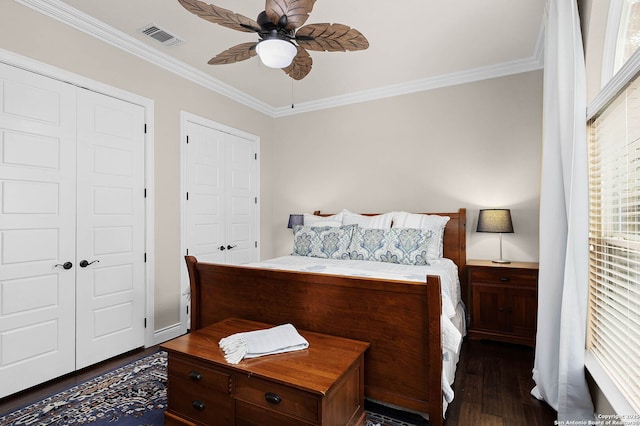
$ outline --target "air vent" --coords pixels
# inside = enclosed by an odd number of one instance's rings
[[[184,41],[153,24],[151,24],[146,26],[139,30],[141,33],[158,41],[164,45],[169,47],[174,46]]]

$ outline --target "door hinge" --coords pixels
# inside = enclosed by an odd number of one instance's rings
[[[147,190],[148,189],[144,188],[144,198],[147,198]]]
[[[145,251],[144,256],[144,263],[148,262],[147,261],[147,254]]]
[[[189,198],[189,194],[190,193],[186,192],[186,199],[188,202]]]
[[[254,154],[254,159],[257,160],[257,153]]]
[[[147,328],[147,318],[144,318],[144,328]]]
[[[254,200],[255,202],[256,205],[258,203],[258,199],[256,196]]]
[[[187,247],[186,251],[186,255],[189,255],[189,250]]]
[[[186,138],[186,142],[188,145],[189,141],[189,137],[187,134]]]
[[[258,246],[258,242],[256,240],[255,242],[255,248],[259,247]]]
[[[145,122],[144,127],[144,134],[148,133],[147,132],[147,125]]]

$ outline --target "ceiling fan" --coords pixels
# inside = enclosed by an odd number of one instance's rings
[[[207,62],[212,65],[233,63],[249,59],[257,54],[265,65],[274,68],[280,68],[293,79],[300,80],[310,73],[312,66],[312,59],[307,50],[320,51],[351,51],[368,49],[368,40],[357,30],[345,25],[324,23],[302,26],[307,20],[316,0],[266,0],[265,10],[260,13],[255,21],[249,18],[220,7],[197,0],[177,0],[184,8],[203,19],[238,31],[258,33],[260,41],[244,43],[228,48]]]

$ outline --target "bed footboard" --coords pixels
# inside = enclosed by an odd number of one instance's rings
[[[426,283],[418,283],[285,271],[203,263],[198,263],[195,257],[186,256],[190,280],[192,308],[191,313],[191,328],[197,329],[230,317],[234,317],[274,324],[292,323],[296,328],[369,342],[371,345],[365,356],[365,395],[369,398],[429,414],[431,426],[442,425],[442,357],[440,324],[441,306],[440,278],[436,276],[429,276]]]

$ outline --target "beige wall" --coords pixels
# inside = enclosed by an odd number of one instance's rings
[[[129,54],[12,1],[2,0],[0,19],[0,47],[27,57],[148,98],[155,102],[155,308],[155,331],[179,323],[180,271],[183,260],[179,251],[180,237],[180,152],[179,143],[181,110],[196,114],[261,137],[261,153],[263,160],[261,166],[263,192],[270,192],[269,179],[272,154],[272,119],[266,116]],[[271,218],[269,198],[265,197],[262,203],[262,219],[268,222]]]
[[[289,253],[291,249],[291,232],[285,228],[289,213],[315,210],[336,211],[345,207],[362,213],[403,209],[410,211],[454,211],[461,207],[468,208],[468,258],[491,258],[499,256],[497,235],[474,233],[478,208],[505,207],[512,209],[515,233],[504,237],[504,256],[516,260],[538,260],[538,208],[542,106],[542,71],[533,72],[336,108],[278,118],[271,118],[119,50],[12,1],[3,1],[0,17],[0,48],[8,50],[150,99],[155,102],[155,330],[170,326],[179,320],[179,284],[182,255],[179,251],[180,212],[179,113],[184,110],[261,137],[261,258]]]
[[[346,208],[356,212],[383,212],[393,210],[424,211],[455,211],[462,206],[468,209],[467,258],[498,258],[499,242],[497,234],[475,234],[478,208],[503,207],[512,209],[515,234],[504,236],[504,257],[532,262],[538,260],[538,222],[542,111],[542,71],[537,71],[336,108],[276,119],[274,142],[279,161],[273,175],[274,235],[274,256],[291,252],[291,231],[285,228],[289,213],[311,212],[317,209],[331,213]]]

